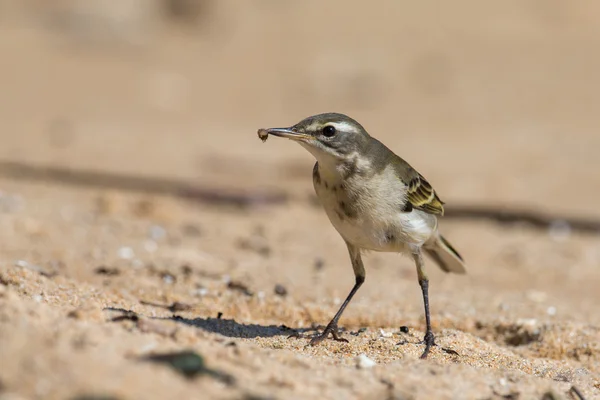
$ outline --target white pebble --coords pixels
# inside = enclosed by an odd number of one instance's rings
[[[520,318],[516,321],[518,325],[534,327],[537,325],[537,320],[533,318]]]
[[[387,338],[389,338],[393,336],[393,333],[391,332],[387,332],[382,329],[379,330],[380,337]]]
[[[547,314],[551,316],[557,315],[556,314],[557,310],[556,307],[552,306],[551,306],[547,308]]]
[[[130,260],[130,259],[134,258],[135,254],[132,248],[130,247],[120,247],[118,251],[118,256],[122,259],[126,259]]]
[[[362,353],[355,358],[357,368],[362,369],[367,369],[371,368],[376,365],[376,362],[371,359],[368,357],[363,353]]]
[[[200,296],[204,296],[208,294],[208,289],[203,287],[204,288],[199,288],[191,291],[191,294],[194,295]]]

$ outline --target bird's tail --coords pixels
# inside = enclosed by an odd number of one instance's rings
[[[466,273],[465,265],[461,256],[441,234],[437,234],[436,238],[425,245],[424,249],[427,255],[433,259],[437,263],[440,268],[446,272],[450,272],[460,274]]]

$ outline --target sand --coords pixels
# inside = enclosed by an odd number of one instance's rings
[[[0,399],[137,398],[293,399],[571,399],[573,386],[588,399],[600,398],[600,241],[598,234],[578,232],[558,222],[550,228],[448,217],[440,222],[442,231],[467,260],[467,276],[447,275],[428,262],[433,327],[437,340],[428,360],[420,360],[424,323],[421,294],[412,260],[397,254],[366,254],[367,279],[339,323],[348,344],[330,340],[311,348],[307,343],[331,318],[354,283],[345,245],[315,201],[311,183],[312,157],[297,144],[274,137],[263,143],[255,136],[258,128],[290,125],[316,112],[341,111],[356,117],[373,134],[414,165],[434,186],[448,206],[488,205],[597,219],[599,122],[597,115],[600,56],[596,50],[600,31],[595,21],[598,5],[526,2],[485,6],[463,0],[451,7],[378,2],[368,8],[358,2],[337,8],[318,4],[208,2],[195,18],[178,23],[141,12],[132,0],[127,12],[96,7],[83,25],[71,2],[5,4],[0,27],[2,105],[0,123]],[[213,373],[189,379],[166,365],[148,362],[145,356],[187,350],[198,353]],[[350,18],[381,19],[358,26],[338,23]],[[325,30],[304,29],[308,19]],[[338,29],[328,15],[337,10]]]

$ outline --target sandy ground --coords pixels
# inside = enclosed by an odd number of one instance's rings
[[[451,277],[430,264],[432,320],[438,343],[427,361],[419,360],[424,324],[420,291],[412,261],[395,254],[367,254],[367,280],[339,323],[350,343],[329,342],[307,348],[309,337],[330,320],[354,282],[345,246],[314,200],[311,180],[312,156],[294,143],[272,139],[263,144],[256,136],[257,127],[290,125],[313,113],[338,110],[352,115],[429,179],[449,206],[475,204],[527,208],[553,214],[600,219],[597,208],[600,84],[600,34],[595,3],[523,2],[484,6],[464,0],[449,6],[381,1],[367,8],[359,3],[265,2],[207,2],[195,27],[159,21],[128,0],[125,11],[97,5],[93,12],[71,11],[74,1],[1,3],[0,131],[0,399],[112,397],[120,399],[156,398],[509,399],[570,399],[573,385],[588,399],[600,398],[600,238],[592,233],[446,218],[440,222],[444,233],[467,259],[468,275]],[[101,187],[93,178],[76,184],[19,175],[14,163],[184,181],[204,190],[281,193],[286,200],[241,207],[124,188]],[[189,379],[166,366],[142,360],[146,355],[193,349],[203,357],[208,368],[234,378],[222,380],[217,373]],[[323,29],[306,29],[308,22]]]

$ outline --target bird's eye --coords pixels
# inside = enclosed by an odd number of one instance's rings
[[[322,131],[324,136],[328,137],[332,137],[336,134],[336,130],[334,126],[328,125],[329,126],[325,126]]]

